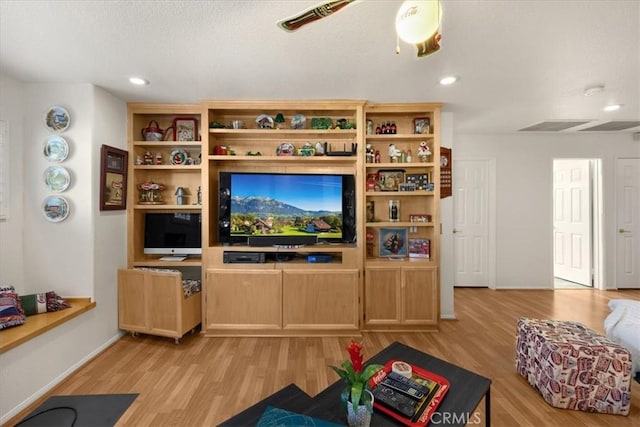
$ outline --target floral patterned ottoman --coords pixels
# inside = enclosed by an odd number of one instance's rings
[[[578,322],[521,318],[517,322],[516,369],[543,397],[545,401],[554,407],[592,412],[625,415],[629,414],[630,406],[631,356],[628,350]]]

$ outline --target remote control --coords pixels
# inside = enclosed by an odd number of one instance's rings
[[[382,384],[381,384],[374,388],[373,393],[375,399],[408,418],[412,417],[416,409],[418,402]]]
[[[417,399],[421,399],[425,395],[429,393],[429,388],[419,383],[394,372],[390,372],[387,376],[382,383],[390,387],[416,398]]]

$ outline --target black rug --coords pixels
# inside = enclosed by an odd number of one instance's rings
[[[20,427],[101,427],[113,426],[139,394],[109,394],[107,395],[82,395],[52,396],[16,425]]]

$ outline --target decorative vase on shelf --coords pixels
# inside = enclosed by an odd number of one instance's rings
[[[353,404],[349,400],[347,403],[347,420],[348,426],[353,427],[370,427],[372,414],[367,405],[361,404],[354,408]],[[364,390],[364,393],[367,393],[370,397],[370,401],[372,406],[374,399],[373,394],[368,390]]]

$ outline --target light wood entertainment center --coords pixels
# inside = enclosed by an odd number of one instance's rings
[[[128,104],[129,165],[127,210],[128,226],[128,269],[137,275],[144,274],[135,267],[148,267],[198,271],[202,280],[201,331],[208,336],[229,336],[356,335],[363,330],[437,330],[439,315],[439,160],[439,103],[380,104],[359,100],[214,100],[192,105],[174,104]],[[219,231],[220,211],[225,205],[219,186],[220,172],[327,174],[352,176],[355,182],[355,240],[347,243],[260,247],[223,243]],[[183,261],[161,261],[158,256],[144,254],[144,216],[150,212],[202,213],[202,257],[190,257]],[[163,131],[182,118],[197,118],[200,141],[174,141],[171,134],[157,142],[145,141],[141,131],[155,121]],[[164,203],[144,204],[138,202],[140,184],[150,181],[163,184]],[[281,143],[291,143],[296,151],[305,146],[326,147],[335,155],[275,155]],[[265,253],[266,262],[225,263],[225,254],[248,253]],[[414,191],[396,186],[408,176],[409,180],[427,176],[432,188],[420,181]],[[274,123],[272,129],[259,128],[256,119],[263,115],[273,119],[284,117],[284,123]],[[423,248],[416,258],[408,256],[410,240],[413,244],[429,242],[428,259]],[[188,156],[190,164],[172,164],[171,157],[176,149]],[[330,263],[307,263],[307,255],[330,255]],[[179,186],[187,190],[187,203],[179,206],[174,195]],[[139,164],[145,153],[162,158],[161,164]],[[389,219],[389,200],[400,201],[396,218]],[[395,126],[395,133],[375,134],[375,128],[387,124]],[[432,155],[421,159],[417,149],[424,140]],[[389,152],[389,144],[394,144],[402,156],[392,162]],[[367,148],[379,152],[379,162],[366,154]],[[200,186],[202,203],[198,205],[196,195]],[[121,329],[130,330],[131,325],[121,323]],[[327,119],[334,125],[325,130]],[[180,300],[171,304],[182,309]],[[352,155],[334,152],[352,151]],[[411,150],[412,159],[405,158]],[[238,128],[230,126],[235,120]]]

